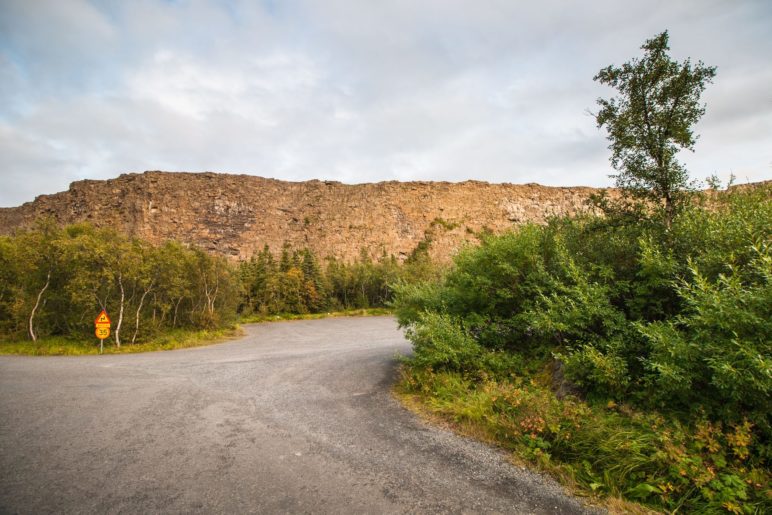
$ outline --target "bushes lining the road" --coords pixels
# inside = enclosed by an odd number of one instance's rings
[[[419,246],[402,265],[393,256],[384,254],[375,262],[365,248],[361,250],[358,260],[348,263],[329,256],[322,264],[310,249],[294,249],[288,244],[284,244],[278,261],[268,246],[248,260],[239,264],[239,275],[242,286],[242,295],[238,310],[241,315],[248,318],[257,318],[275,315],[297,315],[377,308],[384,308],[392,300],[394,283],[403,282],[413,282],[437,277],[437,268],[431,263],[425,246]]]
[[[222,258],[172,242],[154,246],[110,229],[98,229],[84,223],[61,228],[50,222],[40,222],[35,229],[0,238],[0,270],[0,335],[5,339],[35,339],[51,336],[87,340],[94,330],[93,320],[101,309],[106,309],[112,320],[111,339],[116,345],[145,342],[162,333],[178,329],[205,330],[233,325],[239,286],[231,266]]]
[[[511,234],[488,238],[481,247],[464,250],[456,259],[455,266],[440,284],[405,285],[398,289],[396,311],[415,346],[415,357],[409,362],[403,386],[406,392],[428,394],[432,408],[461,420],[474,413],[507,445],[539,449],[539,460],[555,460],[588,488],[625,495],[657,507],[740,510],[770,508],[769,471],[772,370],[772,200],[772,189],[768,186],[746,191],[734,190],[711,200],[709,209],[697,202],[680,214],[668,228],[655,217],[608,216],[553,220],[547,227],[526,226]],[[634,447],[639,440],[651,442],[647,451],[632,459],[621,441],[616,446],[620,461],[611,467],[602,452],[614,448],[603,428],[616,426]],[[575,430],[566,442],[558,413],[582,405],[584,437],[598,444],[577,443]],[[584,401],[557,399],[551,389],[579,392]],[[507,389],[524,381],[527,386],[521,398],[507,397]],[[645,429],[651,420],[657,420],[656,430]],[[443,402],[439,397],[447,389],[453,392]],[[521,430],[533,426],[540,431]]]
[[[61,228],[49,220],[40,220],[34,229],[17,231],[14,235],[0,238],[0,352],[37,354],[89,352],[97,343],[92,320],[104,308],[112,319],[111,336],[105,343],[119,348],[130,343],[150,351],[167,336],[177,334],[176,343],[164,344],[163,349],[185,344],[198,331],[232,330],[237,320],[262,320],[338,312],[383,310],[392,297],[392,284],[436,277],[436,269],[429,259],[426,246],[421,246],[401,265],[394,257],[384,255],[376,262],[363,250],[358,260],[347,263],[328,257],[323,267],[311,251],[284,246],[279,259],[275,258],[267,246],[250,260],[234,265],[223,258],[172,241],[156,246],[113,230],[78,224]]]

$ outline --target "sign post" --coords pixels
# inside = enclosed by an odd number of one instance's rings
[[[111,322],[109,317],[104,309],[100,313],[95,320],[95,333],[96,337],[100,339],[100,354],[104,353],[103,352],[103,344],[104,340],[110,336],[110,332]]]

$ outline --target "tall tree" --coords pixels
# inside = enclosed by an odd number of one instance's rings
[[[165,321],[167,317],[171,319],[171,327],[175,328],[178,324],[180,306],[186,298],[189,303],[194,295],[191,277],[191,272],[195,267],[194,262],[195,258],[194,253],[177,242],[169,241],[159,248],[155,254],[156,266],[158,277],[158,285],[156,289],[159,293],[157,300],[161,313],[161,319]]]
[[[136,272],[135,282],[139,299],[136,311],[134,332],[131,341],[134,345],[139,332],[141,312],[147,296],[154,288],[158,279],[159,263],[156,257],[157,251],[151,246],[140,241],[136,241],[134,245],[134,251],[140,258],[140,262]]]
[[[22,267],[24,289],[28,290],[31,304],[27,323],[27,331],[31,341],[37,341],[36,316],[46,301],[44,296],[52,281],[52,276],[56,271],[61,260],[60,255],[59,240],[61,236],[61,232],[52,219],[42,219],[37,222],[36,230],[23,233],[20,240],[20,256]]]
[[[288,272],[293,265],[292,250],[290,243],[285,241],[283,245],[282,250],[279,267],[280,272]]]
[[[14,306],[20,289],[19,280],[19,271],[20,265],[18,257],[18,246],[15,238],[0,236],[0,334],[7,334],[13,332],[14,317]]]
[[[601,108],[596,117],[598,127],[606,127],[612,153],[611,164],[618,173],[614,176],[617,186],[636,197],[663,203],[666,224],[668,228],[685,197],[684,193],[690,189],[688,171],[674,158],[680,149],[692,150],[696,139],[692,128],[705,112],[705,105],[700,102],[700,97],[707,84],[712,82],[716,68],[707,66],[701,61],[694,66],[688,58],[680,64],[668,55],[668,32],[664,31],[642,45],[644,55],[618,67],[611,65],[601,70],[593,79],[618,90],[619,96],[609,99],[597,99]]]
[[[304,248],[302,254],[301,269],[303,273],[305,283],[304,288],[305,302],[310,312],[317,312],[322,310],[326,307],[325,300],[327,293],[321,271],[314,254],[309,248]]]

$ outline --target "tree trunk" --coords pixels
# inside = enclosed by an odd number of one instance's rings
[[[219,276],[217,276],[214,291],[210,290],[208,283],[204,277],[204,292],[207,300],[205,309],[211,316],[214,312],[214,308],[219,288]]]
[[[44,293],[49,286],[50,282],[51,271],[49,270],[47,274],[47,278],[45,284],[37,296],[36,302],[31,312],[29,319],[29,334],[33,342],[36,342],[37,336],[34,331],[34,318],[37,310],[40,304],[41,299]]]
[[[135,329],[134,333],[132,337],[131,343],[134,344],[138,333],[140,321],[140,313],[145,299],[148,293],[152,290],[153,283],[152,280],[147,289],[143,293],[140,300],[136,314],[136,320]]]
[[[120,331],[122,323],[123,317],[124,307],[125,293],[122,281],[122,273],[119,273],[118,280],[121,295],[120,296],[119,315],[114,337],[115,338],[116,345],[119,349],[121,345],[120,338]]]
[[[175,305],[173,320],[172,327],[175,328],[176,326],[178,314],[178,309],[183,297],[180,297],[177,301]]]

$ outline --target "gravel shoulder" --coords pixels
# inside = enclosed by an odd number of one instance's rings
[[[411,348],[391,317],[326,319],[250,325],[240,340],[213,346],[158,353],[71,357],[32,357],[0,356],[0,513],[113,513],[117,512],[298,513],[580,513],[587,510],[552,480],[511,465],[503,452],[428,425],[402,407],[391,394],[398,353],[407,354]]]

